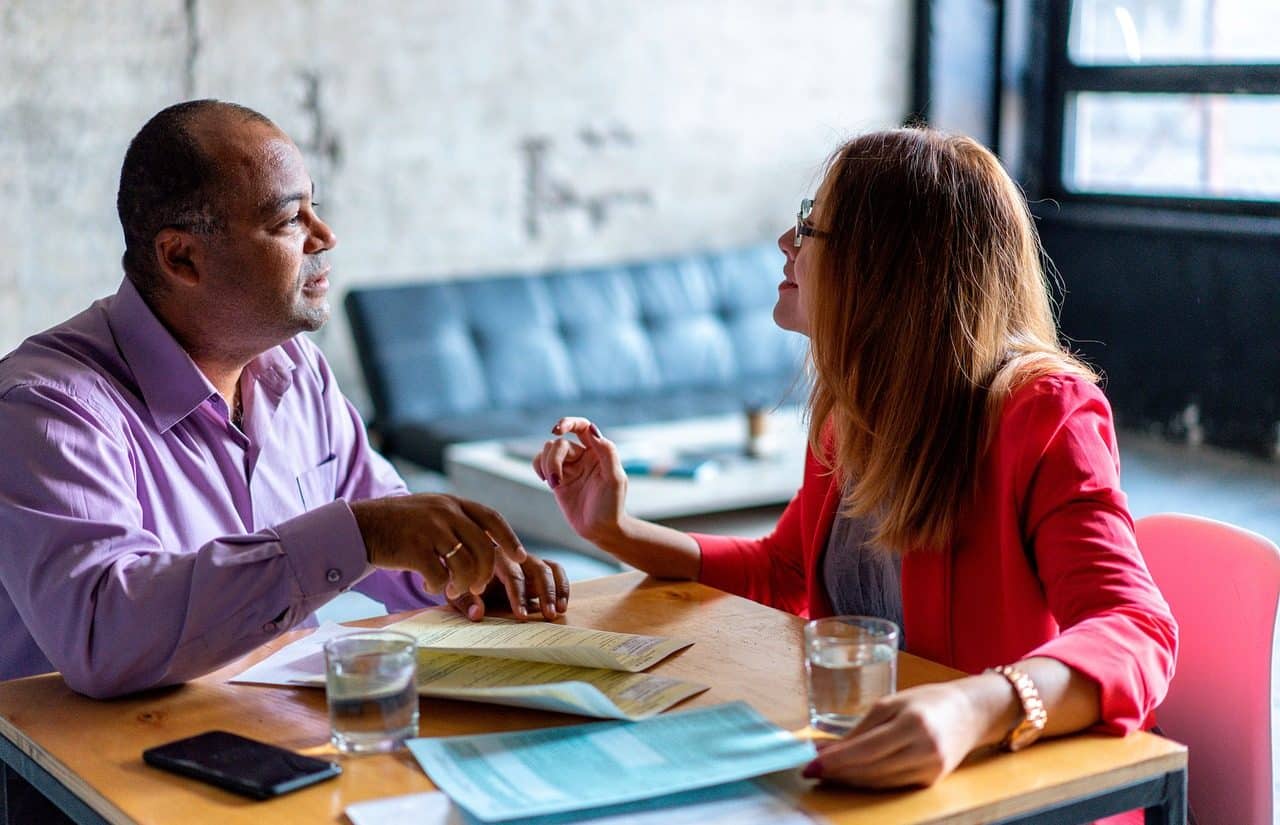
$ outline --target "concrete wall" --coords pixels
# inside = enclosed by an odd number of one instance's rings
[[[910,2],[891,0],[374,0],[216,0],[3,0],[0,4],[0,353],[116,288],[123,245],[113,209],[119,166],[128,141],[151,113],[190,96],[227,98],[261,110],[290,133],[308,158],[324,214],[341,240],[333,255],[335,286],[622,260],[769,240],[786,226],[827,152],[847,133],[897,124],[908,105]],[[340,310],[318,337],[353,398],[363,398]]]

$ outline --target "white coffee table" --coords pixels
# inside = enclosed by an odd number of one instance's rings
[[[619,428],[606,433],[624,455],[648,453],[665,444],[674,450],[715,453],[711,475],[697,480],[665,477],[630,476],[627,509],[635,516],[691,530],[758,536],[770,529],[782,506],[794,496],[802,478],[806,436],[799,408],[789,407],[770,413],[766,439],[769,449],[762,458],[746,457],[746,418],[742,415],[702,418],[638,427]],[[530,441],[506,439],[458,444],[447,449],[444,459],[452,492],[496,508],[522,537],[551,543],[602,558],[612,558],[576,535],[565,521],[548,486],[535,475],[529,457]]]

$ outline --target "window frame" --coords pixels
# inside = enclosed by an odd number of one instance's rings
[[[1070,126],[1067,99],[1075,92],[1109,92],[1186,94],[1273,95],[1280,98],[1280,64],[1155,64],[1134,66],[1074,64],[1070,56],[1070,23],[1074,0],[1032,0],[1033,46],[1043,57],[1032,61],[1041,71],[1031,73],[1032,97],[1044,100],[1041,136],[1028,131],[1027,158],[1041,195],[1065,203],[1130,206],[1206,213],[1280,216],[1280,195],[1274,200],[1253,200],[1206,195],[1202,196],[1081,192],[1068,189],[1064,182],[1063,165]]]

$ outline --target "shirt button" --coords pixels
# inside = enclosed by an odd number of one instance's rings
[[[262,629],[264,633],[274,633],[277,629],[277,624],[274,622],[268,622],[263,625]]]
[[[329,583],[337,583],[341,578],[341,571],[336,568],[329,568],[326,573],[326,578]]]

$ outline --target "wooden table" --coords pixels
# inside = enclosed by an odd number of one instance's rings
[[[361,800],[427,790],[434,787],[407,752],[344,759],[341,777],[267,802],[256,802],[145,766],[139,755],[144,748],[218,727],[312,754],[330,754],[323,691],[228,684],[225,680],[297,636],[292,633],[239,662],[189,684],[112,701],[96,701],[72,693],[56,674],[0,683],[0,758],[84,823],[182,823],[345,822],[344,807]],[[1122,738],[1086,734],[1042,743],[1018,754],[993,753],[973,760],[932,788],[888,794],[824,788],[803,793],[803,806],[838,823],[979,823],[1034,817],[1035,822],[1080,822],[1128,808],[1150,806],[1147,822],[1184,822],[1186,748],[1157,736],[1141,733]],[[696,644],[655,667],[655,672],[710,684],[711,689],[683,704],[684,709],[741,699],[787,729],[805,729],[807,716],[801,655],[801,619],[697,584],[662,582],[631,573],[575,583],[568,624],[693,638]],[[542,727],[581,722],[581,718],[490,705],[422,699],[421,735],[436,736]],[[956,678],[957,672],[904,653],[898,671],[901,686]],[[391,617],[362,623],[388,623]]]

